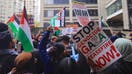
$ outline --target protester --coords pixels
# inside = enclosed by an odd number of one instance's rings
[[[121,38],[117,39],[114,43],[114,44],[119,51],[122,55],[122,59],[129,62],[132,62],[132,42],[129,40],[124,38]]]
[[[117,38],[118,40],[118,36],[114,35],[116,36],[111,36],[110,39],[113,43]]]
[[[86,59],[84,55],[83,57],[83,53],[82,55],[80,51],[79,53],[79,58],[76,65],[78,66],[76,66],[78,69],[77,74],[90,74],[90,69],[91,71],[89,64],[88,64]]]
[[[48,51],[47,53],[46,48],[46,46],[49,42],[50,28],[48,30],[44,32],[42,40],[40,42],[39,47],[39,51],[41,58],[43,61],[45,69],[44,72],[45,74],[81,74],[83,74],[79,72],[79,73],[78,72],[79,70],[80,69],[76,67],[77,65],[77,64],[74,59],[73,59],[70,57],[65,57],[63,56],[64,52],[64,50],[66,50],[63,44],[64,43],[57,42],[54,44],[53,45]]]
[[[56,42],[57,38],[57,36],[52,36],[51,39],[52,42]]]
[[[0,23],[0,74],[8,74],[6,73],[10,72],[11,69],[15,66],[14,63],[15,57],[17,56],[17,52],[15,50],[14,45],[15,47],[13,40],[12,34],[9,29],[7,25],[3,23]]]
[[[39,52],[34,51],[36,52],[23,52],[19,54],[16,58],[14,64],[15,62],[15,67],[13,67],[10,73],[11,74],[23,74],[27,73],[34,74],[42,74],[43,73],[43,69],[44,69],[42,61],[41,62],[40,57],[38,53]]]
[[[126,35],[120,31],[116,34],[119,38],[124,38]]]
[[[39,43],[42,38],[42,35],[44,31],[42,30],[40,30],[36,36],[36,39]]]
[[[117,61],[107,68],[102,71],[101,71],[96,74],[132,74],[131,67],[132,69],[132,42],[130,40],[123,38],[118,38],[114,43],[115,46],[120,53],[121,53],[122,57]]]
[[[18,55],[17,57],[15,58],[15,62],[14,62],[15,63],[15,67],[12,68],[12,71],[10,72],[11,74],[23,74],[24,73],[27,72],[28,68],[27,67],[32,67],[31,62],[29,63],[29,60],[31,60],[32,57],[32,54],[30,52],[23,52]],[[29,65],[30,64],[30,65]]]
[[[60,42],[64,45],[66,50],[64,50],[64,54],[65,52],[64,56],[68,56],[67,57],[71,55],[71,48],[72,50],[70,43],[70,37],[66,35],[65,35],[58,37],[59,38],[55,41],[57,42]]]
[[[66,35],[65,35],[60,38],[62,38],[62,42],[66,48],[67,50],[69,48],[70,42],[70,37]]]
[[[114,44],[119,51],[122,55],[122,57],[119,61],[120,65],[119,63],[119,68],[118,69],[120,70],[120,74],[132,74],[132,69],[131,71],[132,65],[132,42],[129,40],[124,38],[121,38],[117,39],[114,43]]]
[[[58,58],[61,53],[63,53],[64,47],[60,49],[55,48],[57,47],[52,47],[57,49],[54,50],[54,49],[51,50],[52,52],[48,52],[51,54],[47,54],[49,53],[45,50],[47,49],[46,46],[49,42],[49,38],[51,27],[49,27],[47,31],[44,32],[42,40],[40,41],[39,48],[40,55],[44,64],[45,70],[45,72],[43,73],[48,74],[53,74],[54,72],[53,66],[54,67],[56,67],[52,65],[53,60],[52,62],[53,59],[55,63],[56,62],[57,62],[59,58]],[[60,52],[55,52],[58,50],[62,51]],[[53,52],[53,54],[51,53]],[[52,58],[51,59],[51,57],[52,57]]]
[[[80,73],[77,72],[79,72],[79,68],[78,70],[77,67],[76,63],[73,59],[69,57],[64,57],[66,58],[63,58],[60,62],[58,66],[58,70],[54,73],[56,74],[80,74]],[[84,73],[81,73],[81,74],[82,74]]]

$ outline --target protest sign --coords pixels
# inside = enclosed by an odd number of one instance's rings
[[[80,4],[73,4],[73,9],[78,21],[79,21],[79,24],[83,26],[87,25],[90,20],[89,17],[88,11],[86,7],[84,5]]]
[[[85,26],[74,35],[73,34],[72,41],[76,43],[77,43],[77,47],[80,51],[86,58],[89,64],[93,66],[90,66],[95,70],[97,71],[102,70],[109,66],[116,61],[121,57],[121,55],[114,46],[111,41],[106,35],[103,31],[102,32],[99,26],[96,22],[91,21],[90,23],[89,21],[89,24]]]

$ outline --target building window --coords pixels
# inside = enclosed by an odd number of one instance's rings
[[[132,0],[126,0],[129,2],[127,3],[132,3]]]
[[[129,23],[130,30],[132,30],[132,0],[128,0],[128,4],[127,2],[128,6],[128,11],[129,21],[130,25]]]
[[[65,16],[68,17],[69,17],[69,10],[65,10]]]
[[[54,0],[44,0],[44,4],[53,4],[54,2]]]
[[[69,4],[69,0],[44,0],[44,4]]]
[[[46,23],[43,23],[43,27],[46,28],[50,25],[48,22],[44,22]]]
[[[71,12],[73,12],[72,15],[75,16],[76,16],[74,12],[74,10]]]
[[[54,4],[69,4],[69,0],[54,0]]]
[[[60,10],[54,10],[54,15],[56,15],[59,11]]]
[[[90,16],[98,16],[98,10],[96,9],[89,9],[88,12]]]
[[[69,17],[69,10],[65,10],[65,16],[68,17]],[[61,10],[54,10],[54,15],[55,15]]]
[[[89,4],[97,4],[97,0],[77,0],[75,1],[82,2]]]
[[[54,11],[52,10],[44,10],[44,17],[53,17],[54,15]]]
[[[107,9],[107,14],[108,16],[116,12],[121,9],[122,9],[122,4],[121,0],[117,0],[116,2],[110,5]]]
[[[44,17],[52,17],[56,15],[60,10],[44,10]],[[69,10],[65,10],[65,16],[68,17],[69,17]]]

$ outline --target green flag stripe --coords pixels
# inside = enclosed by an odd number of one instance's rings
[[[26,34],[20,26],[18,33],[19,34],[21,35],[18,35],[18,39],[21,43],[23,46],[25,52],[31,52],[33,48],[32,44],[31,43]]]
[[[107,27],[107,24],[106,23],[102,21],[102,27]]]
[[[9,26],[11,29],[14,35],[14,37],[16,37],[18,32],[17,28],[16,27],[12,21],[11,23],[10,21]]]
[[[58,15],[56,15],[50,19],[50,23],[54,28],[55,26],[55,21],[58,17]]]

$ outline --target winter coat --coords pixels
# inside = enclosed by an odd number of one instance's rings
[[[13,51],[10,49],[4,49],[2,50],[1,48],[0,53],[0,74],[6,74],[11,71],[11,69],[15,66],[14,61],[17,55],[15,51]]]

